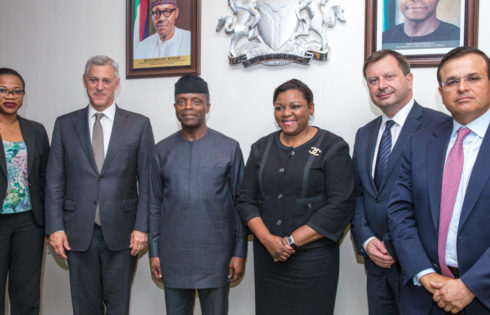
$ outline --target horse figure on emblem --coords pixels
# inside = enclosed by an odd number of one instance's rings
[[[259,34],[257,32],[256,27],[260,20],[260,13],[256,8],[256,0],[228,0],[228,3],[234,14],[235,18],[231,16],[221,17],[218,22],[216,30],[218,32],[224,27],[226,34],[233,34],[230,47],[230,53],[232,56],[236,56],[236,47],[239,40],[243,37],[247,37],[249,41],[256,39],[262,41]]]
[[[299,30],[301,26],[298,24],[298,31],[293,36],[293,38],[309,35],[309,31],[312,30],[320,36],[322,43],[321,48],[322,52],[328,50],[327,34],[325,25],[330,28],[334,27],[337,21],[345,22],[345,19],[343,15],[343,10],[337,5],[329,8],[325,14],[322,8],[323,8],[328,0],[301,0],[295,11],[298,21],[303,23],[302,31]],[[302,10],[306,10],[307,18],[302,15]]]

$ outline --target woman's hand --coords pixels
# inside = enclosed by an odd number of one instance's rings
[[[288,260],[296,251],[290,246],[289,246],[285,237],[283,238],[270,234],[261,241],[261,242],[265,247],[276,263],[277,262],[284,262]]]

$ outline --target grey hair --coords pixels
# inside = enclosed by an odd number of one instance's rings
[[[86,64],[84,74],[83,76],[86,77],[88,73],[90,66],[93,65],[104,66],[108,64],[113,68],[116,80],[120,80],[119,70],[119,66],[117,62],[111,58],[107,56],[101,55],[96,55],[98,56],[94,56],[89,59],[88,60]]]

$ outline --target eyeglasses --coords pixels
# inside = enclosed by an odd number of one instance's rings
[[[177,8],[172,8],[174,9],[155,10],[151,12],[152,18],[155,19],[155,20],[160,18],[163,13],[163,16],[167,18],[171,16],[172,14]]]
[[[488,78],[488,75],[485,75],[473,74],[462,78],[452,78],[445,81],[441,82],[441,87],[446,90],[455,89],[459,86],[462,81],[466,82],[470,87],[475,86],[481,83],[483,78]]]
[[[25,91],[21,89],[17,89],[9,90],[5,88],[0,88],[0,96],[7,96],[10,94],[11,94],[15,97],[18,97],[25,94]]]

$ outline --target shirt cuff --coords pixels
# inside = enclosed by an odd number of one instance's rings
[[[366,248],[368,243],[373,239],[375,238],[375,236],[371,236],[373,237],[370,237],[365,241],[364,242],[362,245],[363,248],[366,252],[367,254],[367,252]]]
[[[421,286],[420,279],[424,276],[430,273],[434,273],[436,271],[432,268],[428,268],[428,269],[423,270],[416,274],[413,278],[413,282],[415,286]]]

